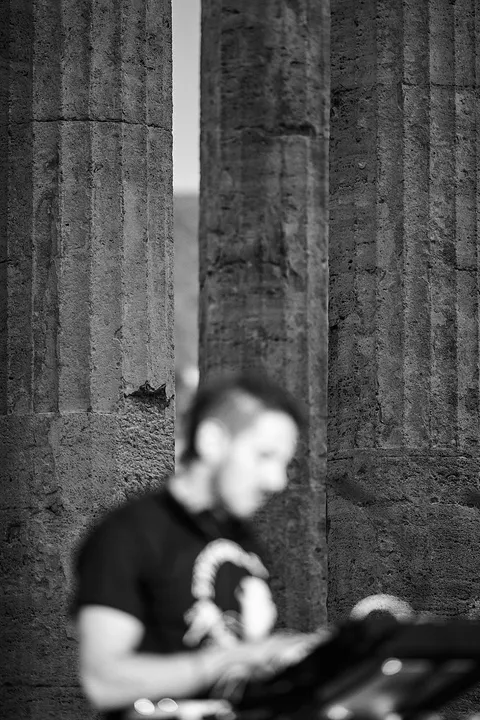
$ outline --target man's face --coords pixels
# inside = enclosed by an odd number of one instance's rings
[[[277,411],[262,411],[252,419],[248,427],[229,438],[224,455],[217,468],[212,481],[215,504],[238,518],[248,518],[261,508],[272,494],[283,491],[287,484],[287,467],[295,453],[298,436],[298,429],[293,419],[285,413]]]

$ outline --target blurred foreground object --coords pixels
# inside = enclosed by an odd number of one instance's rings
[[[354,608],[350,618],[333,633],[330,640],[318,645],[304,658],[266,681],[246,683],[232,702],[231,712],[237,717],[256,720],[288,716],[317,717],[323,720],[414,720],[428,717],[480,681],[480,623],[461,619],[447,621],[416,619],[407,603],[392,596],[379,595],[367,598]],[[161,708],[152,704],[150,716],[157,718],[165,715]],[[174,708],[175,717],[183,718],[182,707]],[[213,713],[200,711],[198,717],[210,717]],[[140,717],[135,710],[128,718]]]

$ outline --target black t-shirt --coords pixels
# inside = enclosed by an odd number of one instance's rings
[[[276,613],[267,583],[268,574],[261,559],[259,548],[248,527],[232,518],[220,523],[211,513],[189,514],[166,489],[127,504],[112,512],[89,534],[77,557],[77,583],[73,612],[82,606],[95,604],[109,606],[133,615],[143,623],[146,629],[138,651],[168,654],[197,648],[203,644],[230,646],[233,639],[253,639],[267,633],[274,623]],[[112,720],[121,715],[111,712],[106,716]]]

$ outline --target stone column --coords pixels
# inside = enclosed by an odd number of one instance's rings
[[[0,525],[2,529],[0,556],[3,595],[1,657],[3,689],[2,718],[88,717],[77,686],[74,635],[65,618],[71,582],[71,551],[87,524],[111,505],[159,481],[173,466],[173,298],[171,114],[171,23],[169,2],[140,0],[132,4],[110,0],[8,0],[0,6],[1,53],[0,144],[1,165],[0,212]]]
[[[329,413],[328,443],[329,609],[331,620],[347,613],[354,602],[370,593],[393,592],[411,602],[416,610],[447,616],[476,614],[480,606],[479,425],[479,258],[478,246],[479,183],[479,17],[474,0],[334,1],[332,8],[332,65]]]
[[[327,228],[329,69],[329,1],[303,0],[292,4],[277,0],[204,0],[202,18],[202,82],[200,262],[200,378],[230,369],[261,367],[298,397],[308,408],[309,426],[293,469],[289,489],[260,519],[259,528],[273,559],[273,581],[283,623],[302,628],[311,627],[325,618],[325,561],[324,492],[327,329]]]

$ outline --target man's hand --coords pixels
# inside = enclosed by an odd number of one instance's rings
[[[266,680],[280,672],[287,667],[298,663],[319,645],[327,641],[330,637],[330,632],[326,630],[320,630],[309,634],[286,632],[278,632],[261,641],[256,642],[242,643],[231,650],[231,655],[223,671],[214,686],[212,694],[216,697],[224,697],[234,702],[240,698],[246,683],[252,680]]]
[[[278,673],[286,667],[296,664],[309,654],[314,648],[326,640],[326,635],[320,637],[317,633],[305,634],[286,631],[273,634],[262,642],[246,644],[244,649],[251,653],[251,665],[254,678],[264,679]]]

